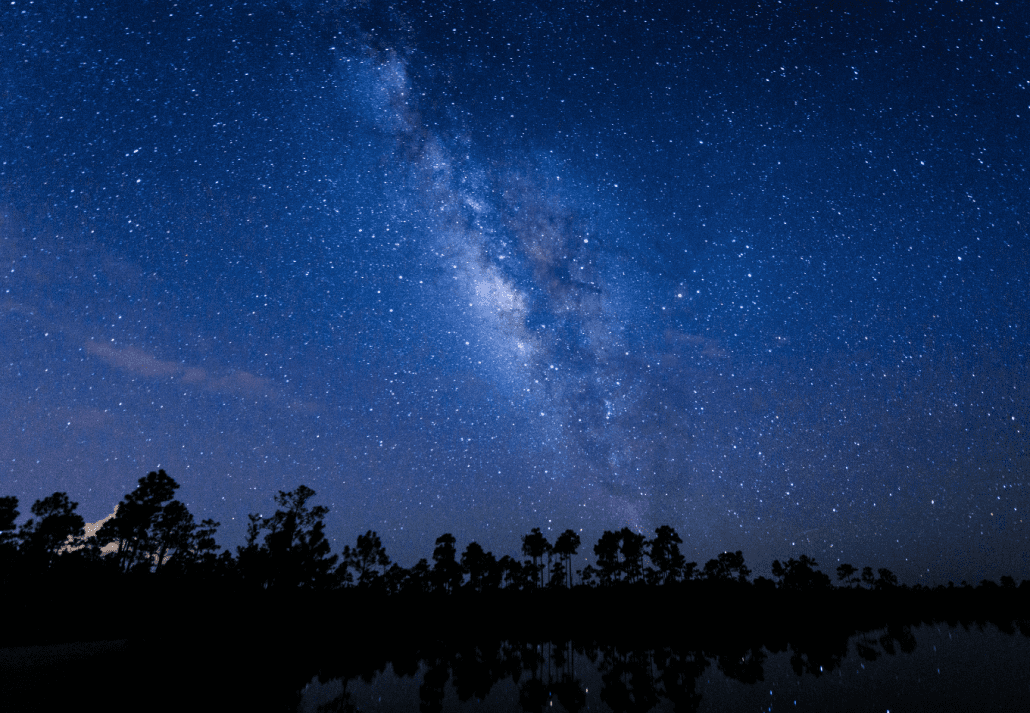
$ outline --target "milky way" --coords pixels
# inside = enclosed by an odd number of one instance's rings
[[[0,137],[0,382],[8,409],[2,420],[0,489],[23,503],[65,489],[89,521],[99,519],[149,470],[165,467],[195,514],[222,521],[221,544],[240,544],[247,513],[271,509],[275,492],[307,483],[327,506],[337,549],[373,528],[403,565],[428,554],[442,531],[512,555],[530,527],[582,529],[586,543],[610,528],[674,525],[695,560],[739,548],[760,573],[772,558],[811,554],[823,565],[889,566],[911,583],[1028,575],[1028,277],[1026,124],[1030,109],[1026,16],[989,3],[873,3],[854,8],[759,2],[744,8],[627,3],[610,7],[476,3],[435,6],[297,2],[104,6],[18,2],[2,8]]]
[[[647,276],[598,247],[604,228],[594,216],[580,215],[583,198],[562,186],[562,173],[576,175],[556,162],[525,155],[499,162],[472,155],[483,151],[470,141],[449,141],[446,131],[426,125],[406,65],[392,48],[380,52],[359,44],[354,55],[341,57],[342,74],[349,78],[353,100],[373,129],[389,139],[382,161],[403,171],[401,194],[386,212],[416,222],[423,250],[421,266],[433,265],[445,278],[423,292],[434,302],[448,305],[439,322],[448,326],[472,372],[495,389],[521,416],[520,438],[546,447],[540,458],[552,487],[574,492],[584,485],[598,485],[611,499],[594,507],[612,507],[614,519],[642,527],[658,458],[649,442],[672,435],[664,429],[638,440],[636,425],[643,411],[653,408],[658,385],[639,375],[638,362],[652,351],[632,357],[621,303],[635,298],[620,294],[628,275],[646,282]]]

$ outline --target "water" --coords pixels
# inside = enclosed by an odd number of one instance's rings
[[[314,679],[301,691],[298,709],[306,713],[322,710],[391,711],[712,711],[719,710],[920,711],[965,710],[1026,711],[1030,702],[1030,639],[1018,633],[1003,633],[991,624],[967,627],[936,624],[878,630],[855,635],[845,641],[811,641],[806,645],[734,646],[721,651],[695,651],[688,645],[636,651],[574,642],[517,642],[438,649],[414,660],[386,664],[361,676]]]

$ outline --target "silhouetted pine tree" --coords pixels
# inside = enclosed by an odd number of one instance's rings
[[[280,508],[269,519],[251,514],[246,545],[238,550],[238,562],[244,577],[263,588],[306,589],[328,588],[332,581],[331,570],[339,557],[330,554],[330,546],[324,535],[324,518],[329,510],[323,506],[308,507],[307,503],[316,493],[302,484],[292,492],[279,491],[276,501]],[[258,537],[265,532],[263,543],[258,543]]]
[[[139,479],[137,487],[120,501],[113,517],[105,522],[96,534],[100,547],[113,543],[117,545],[115,559],[121,571],[126,572],[138,567],[148,570],[161,564],[155,561],[165,544],[164,539],[169,533],[161,528],[162,511],[171,501],[179,485],[162,469]]]
[[[433,574],[435,590],[450,593],[455,591],[461,586],[463,579],[461,568],[456,559],[455,538],[450,533],[446,533],[437,538],[433,556],[434,561]]]
[[[610,586],[621,580],[621,566],[619,555],[621,540],[619,533],[605,530],[593,549],[597,559],[597,575],[602,586]]]
[[[672,527],[664,525],[655,529],[655,538],[648,543],[649,557],[656,569],[649,571],[648,582],[654,584],[667,584],[677,581],[682,575],[685,562],[684,557],[678,548],[683,541]]]
[[[572,572],[571,559],[576,553],[581,543],[579,535],[571,529],[568,529],[559,536],[554,544],[553,549],[554,553],[560,557],[567,580],[567,587],[572,588]]]
[[[28,520],[19,530],[18,537],[21,542],[21,551],[24,558],[34,567],[49,568],[63,550],[81,544],[81,540],[84,535],[84,518],[75,512],[78,503],[70,501],[67,494],[63,492],[56,492],[49,496],[35,502],[30,509],[35,517]]]
[[[522,541],[522,554],[531,558],[535,585],[540,588],[543,584],[541,575],[543,567],[541,561],[544,555],[551,551],[551,546],[539,528],[533,528],[530,534],[523,536]]]

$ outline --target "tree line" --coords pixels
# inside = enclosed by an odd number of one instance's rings
[[[597,562],[574,572],[572,562],[583,542],[574,530],[565,530],[551,544],[538,527],[522,537],[522,560],[505,554],[499,558],[471,541],[459,556],[454,536],[446,532],[436,540],[431,562],[424,558],[408,569],[391,561],[376,531],[368,531],[335,555],[325,534],[326,507],[310,504],[316,493],[305,485],[276,494],[277,510],[269,517],[250,514],[245,543],[232,553],[219,547],[214,538],[220,523],[206,518],[198,523],[185,504],[174,497],[179,485],[162,469],[140,478],[137,487],[119,502],[114,514],[92,535],[86,536],[84,518],[76,512],[78,504],[61,491],[33,503],[30,518],[18,527],[18,499],[12,496],[0,497],[0,570],[7,585],[12,578],[45,572],[69,575],[148,576],[221,582],[256,589],[295,590],[328,590],[351,588],[394,594],[403,592],[423,594],[499,590],[570,589],[576,587],[657,586],[697,582],[814,593],[834,588],[829,576],[818,569],[818,563],[806,555],[772,563],[773,580],[760,576],[753,579],[741,551],[723,552],[700,567],[697,562],[687,562],[679,547],[683,542],[672,526],[662,525],[651,538],[627,528],[604,532],[592,549]],[[841,565],[836,568],[838,587],[890,590],[901,586],[890,569]],[[1002,576],[1001,587],[1015,588],[1014,579]],[[999,586],[985,580],[980,587]]]

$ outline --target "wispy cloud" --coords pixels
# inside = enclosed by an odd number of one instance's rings
[[[184,383],[198,386],[208,391],[269,398],[278,398],[281,394],[272,381],[246,371],[235,371],[219,376],[213,376],[205,368],[160,359],[136,347],[130,346],[120,348],[110,344],[91,340],[87,342],[85,348],[87,353],[100,359],[112,367],[137,375],[148,377],[177,377]]]
[[[160,360],[135,347],[131,346],[119,349],[109,344],[92,341],[88,341],[85,348],[87,353],[98,357],[112,366],[143,376],[158,376],[175,375],[185,371],[185,367],[175,362]]]
[[[239,371],[217,379],[209,379],[206,383],[207,387],[215,391],[246,395],[257,395],[272,396],[275,390],[269,380],[247,372]]]

